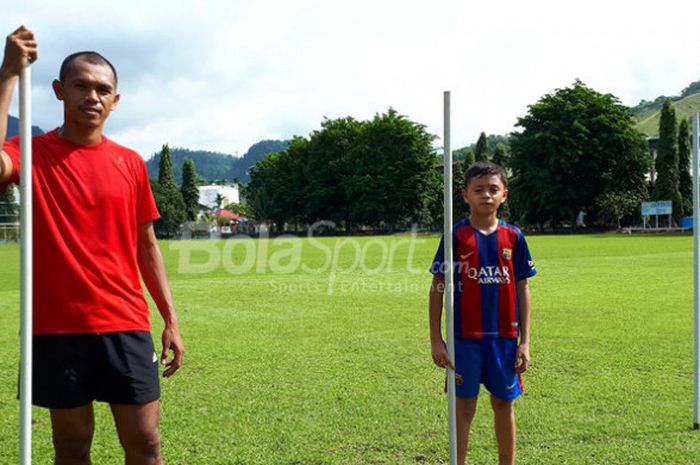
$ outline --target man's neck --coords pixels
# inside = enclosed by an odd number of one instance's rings
[[[90,128],[78,127],[65,124],[58,129],[58,135],[63,138],[77,145],[94,145],[99,144],[102,140],[102,127]]]
[[[495,213],[492,215],[485,216],[473,214],[470,215],[469,219],[471,226],[480,232],[487,235],[493,233],[497,229],[498,225],[498,219]]]

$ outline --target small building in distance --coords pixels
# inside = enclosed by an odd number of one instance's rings
[[[198,187],[199,193],[199,204],[210,209],[215,209],[218,207],[224,207],[227,205],[240,203],[240,192],[238,183],[231,185],[207,185]],[[217,205],[217,198],[220,194],[222,201],[221,205]]]

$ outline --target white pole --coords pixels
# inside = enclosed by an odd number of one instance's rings
[[[692,129],[693,133],[692,150],[693,198],[693,227],[694,249],[694,415],[693,428],[696,430],[700,429],[700,234],[699,230],[700,224],[700,185],[699,181],[700,149],[698,145],[700,118],[698,114],[694,114],[692,118]]]
[[[20,217],[21,223],[21,284],[20,303],[21,307],[20,324],[20,420],[19,461],[21,465],[31,465],[32,449],[32,318],[33,305],[32,298],[33,287],[32,278],[33,267],[32,176],[31,117],[31,74],[29,66],[25,66],[20,78],[19,94],[20,102],[20,181],[21,203]]]
[[[445,307],[447,349],[451,362],[455,364],[454,327],[453,293],[454,285],[453,234],[453,192],[452,169],[452,155],[450,143],[450,91],[444,91],[444,153],[443,157],[444,165],[444,247],[446,268],[445,273],[445,281],[446,285],[444,297]],[[448,422],[450,465],[457,465],[456,401],[455,388],[455,374],[454,370],[447,369]]]

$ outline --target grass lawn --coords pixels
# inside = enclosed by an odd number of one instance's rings
[[[439,240],[436,236],[418,237],[412,247],[407,236],[381,237],[209,242],[162,242],[186,344],[186,365],[175,377],[163,382],[162,432],[164,453],[169,465],[201,465],[447,464],[446,401],[442,393],[443,373],[431,364],[427,325],[428,268]],[[592,235],[588,236],[534,236],[528,239],[539,273],[531,282],[533,298],[532,368],[524,377],[526,393],[516,402],[519,464],[700,464],[700,432],[692,431],[692,239],[688,237]],[[0,464],[17,463],[18,404],[15,399],[18,361],[18,246],[0,245],[0,436]],[[470,464],[496,464],[496,451],[487,396],[482,394],[470,442]],[[121,464],[121,453],[106,405],[98,405],[93,459],[97,465]],[[34,464],[51,464],[50,427],[46,411],[35,409]],[[154,313],[154,332],[162,328],[158,315]],[[294,248],[302,251],[300,263],[295,262]]]

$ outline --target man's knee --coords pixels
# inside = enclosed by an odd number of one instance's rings
[[[81,462],[88,458],[90,454],[91,445],[94,431],[92,425],[86,425],[81,427],[75,427],[68,431],[54,431],[52,437],[56,457],[60,459],[69,460],[77,462]]]
[[[146,431],[134,432],[126,437],[121,438],[122,445],[127,455],[134,455],[142,457],[146,457],[155,459],[160,457],[160,447],[161,447],[159,431],[156,428],[150,431]]]

